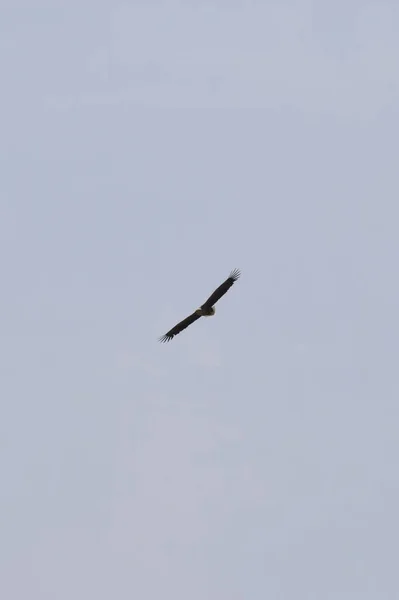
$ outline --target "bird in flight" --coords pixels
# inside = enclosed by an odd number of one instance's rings
[[[193,313],[177,324],[169,331],[164,335],[159,338],[159,342],[169,342],[175,336],[185,329],[201,317],[213,316],[215,313],[215,308],[214,304],[225,294],[239,277],[241,274],[239,269],[234,269],[226,280],[217,288],[200,308],[196,309]]]

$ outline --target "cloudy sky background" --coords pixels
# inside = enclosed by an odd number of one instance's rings
[[[399,597],[397,567],[399,524],[398,240],[399,4],[389,1],[161,2],[4,0],[0,3],[1,129],[0,262],[2,277],[0,304],[0,470],[0,593],[7,600],[165,599],[182,600],[363,600]],[[235,266],[242,269],[242,277],[218,305],[215,318],[200,321],[166,346],[156,339],[201,303]]]

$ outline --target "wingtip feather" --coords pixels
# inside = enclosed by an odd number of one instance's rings
[[[235,281],[241,276],[241,272],[239,268],[236,268],[232,270],[229,277]]]

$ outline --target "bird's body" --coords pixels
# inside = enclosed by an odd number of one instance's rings
[[[215,314],[216,310],[214,306],[213,306],[209,308],[203,308],[201,307],[196,310],[195,313],[199,316],[207,317],[216,315]]]
[[[240,271],[236,269],[231,272],[229,276],[211,295],[206,301],[206,302],[197,309],[194,312],[172,328],[172,329],[159,339],[161,342],[169,342],[176,335],[186,328],[201,317],[205,317],[214,316],[216,311],[214,305],[228,290],[240,276]]]

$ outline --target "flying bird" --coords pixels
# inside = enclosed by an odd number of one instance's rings
[[[205,317],[213,316],[215,313],[215,308],[214,304],[225,294],[239,277],[241,273],[239,269],[234,269],[229,276],[211,295],[204,304],[203,304],[190,315],[176,325],[169,331],[166,334],[159,338],[159,341],[163,342],[169,342],[171,339],[197,320],[202,316]]]

